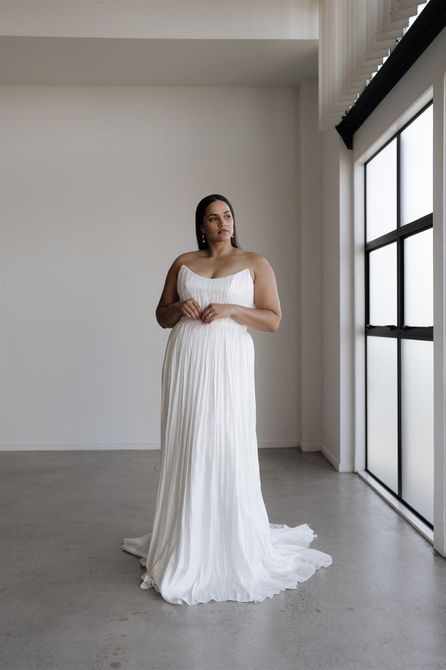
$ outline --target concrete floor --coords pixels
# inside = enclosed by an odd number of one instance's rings
[[[0,454],[2,488],[1,539],[1,607],[2,613],[1,670],[187,670],[429,670],[446,668],[446,563],[416,531],[353,473],[336,473],[320,453],[302,453],[297,449],[260,449],[262,489],[270,521],[294,525],[306,522],[319,534],[312,546],[333,555],[334,565],[321,569],[295,590],[287,590],[261,603],[212,602],[191,607],[166,603],[154,590],[140,590],[140,560],[119,549],[123,538],[147,533],[153,516],[159,467],[159,452],[38,452],[6,453]]]

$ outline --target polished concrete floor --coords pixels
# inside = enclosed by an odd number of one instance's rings
[[[336,473],[320,453],[302,453],[297,449],[260,449],[262,489],[270,521],[294,525],[306,522],[319,534],[312,546],[333,555],[333,566],[321,569],[308,581],[260,603],[213,602],[194,606],[168,604],[153,590],[139,589],[141,570],[138,559],[120,550],[121,539],[147,533],[153,516],[159,468],[159,452],[29,452],[1,454],[1,670],[233,670],[444,670],[446,666],[446,563],[414,529],[353,473]]]

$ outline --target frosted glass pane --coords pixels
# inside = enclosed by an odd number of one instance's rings
[[[404,240],[404,285],[405,289],[404,302],[404,323],[413,326],[433,326],[433,230],[431,228],[410,236]]]
[[[396,139],[394,139],[371,160],[366,164],[366,241],[369,241],[396,228]]]
[[[401,385],[402,396],[401,413],[402,425],[401,429],[402,447],[402,496],[404,500],[429,521],[433,524],[433,342],[410,340],[401,340]]]
[[[398,437],[397,414],[398,407],[397,390],[397,340],[392,338],[385,338],[369,336],[367,340],[367,469],[378,478],[392,490],[397,493],[398,485]]]
[[[401,226],[432,212],[433,208],[433,129],[432,104],[420,115],[401,133],[400,148],[401,194]]]
[[[397,324],[397,256],[396,243],[392,243],[370,252],[369,257],[369,286],[370,308],[370,323],[374,325],[384,325]]]

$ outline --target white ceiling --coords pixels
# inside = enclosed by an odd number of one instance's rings
[[[156,39],[71,37],[0,36],[0,84],[36,84],[149,85],[183,86],[198,85],[228,86],[232,85],[295,86],[303,79],[317,77],[318,63],[318,39]]]

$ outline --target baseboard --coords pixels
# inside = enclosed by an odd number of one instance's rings
[[[92,443],[18,443],[14,444],[10,443],[3,443],[0,447],[0,452],[44,451],[90,451],[123,450],[127,451],[132,450],[160,450],[160,442],[109,443]],[[294,441],[267,440],[269,441],[258,441],[258,448],[294,448],[298,447],[298,443]]]
[[[300,441],[298,447],[304,452],[308,452],[321,451],[321,445],[317,443],[307,443]]]
[[[354,466],[352,463],[340,461],[323,445],[321,445],[321,451],[325,457],[335,469],[339,472],[354,472]]]
[[[153,450],[160,449],[159,442],[111,443],[92,443],[19,443],[13,444],[3,443],[0,447],[0,452],[38,451],[81,451],[134,450]]]
[[[7,443],[3,443],[0,448],[0,452],[47,451],[106,451],[121,450],[125,451],[136,450],[160,450],[160,442],[137,442],[129,443],[119,442],[95,443],[91,443],[19,443],[15,444]],[[314,443],[306,443],[290,440],[286,441],[276,440],[259,440],[258,445],[259,449],[280,448],[298,448],[303,452],[321,452],[331,465],[339,472],[352,472],[354,467],[350,464],[345,464],[341,463],[322,445]]]
[[[258,447],[261,448],[298,448],[298,442],[293,440],[289,441],[267,440],[258,440]]]

